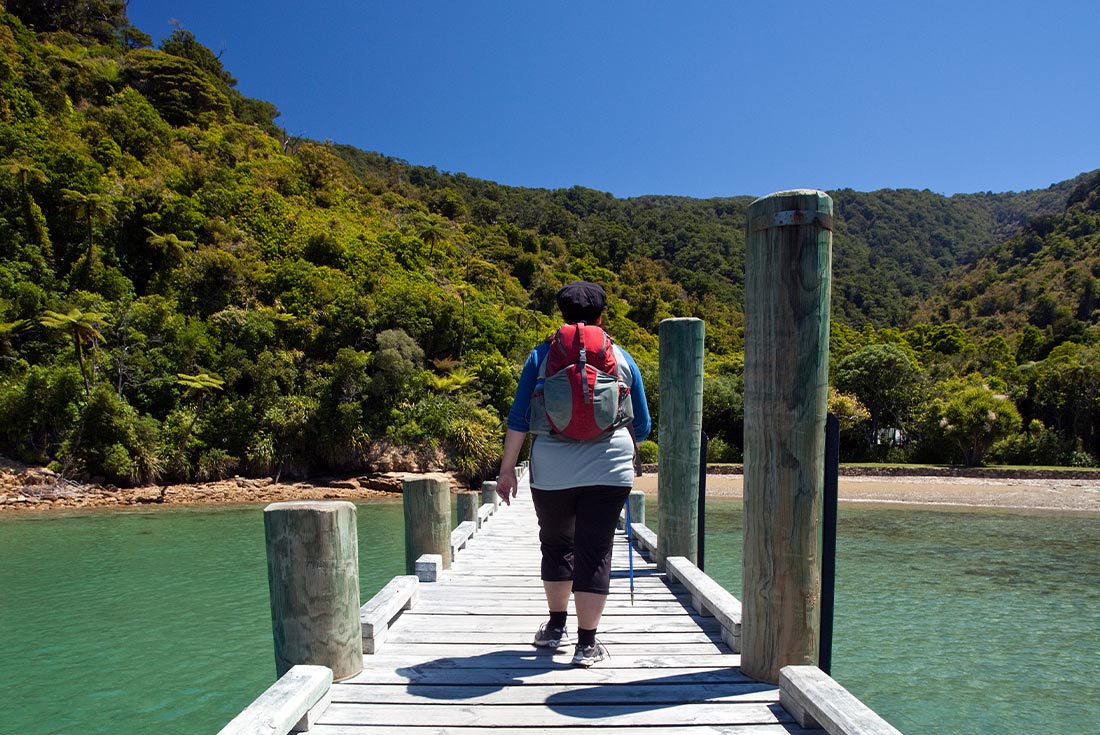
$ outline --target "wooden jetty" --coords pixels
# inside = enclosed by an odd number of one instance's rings
[[[451,537],[457,553],[449,571],[425,557],[416,567],[420,575],[437,581],[423,582],[416,576],[397,577],[361,608],[365,653],[362,673],[333,684],[330,668],[297,665],[222,731],[223,735],[304,731],[321,735],[532,733],[590,734],[611,729],[622,735],[787,734],[810,733],[819,721],[830,733],[897,733],[814,666],[787,667],[780,686],[755,681],[742,673],[737,651],[741,604],[684,557],[670,557],[663,572],[650,560],[656,535],[642,524],[634,524],[636,548],[629,552],[625,532],[617,535],[611,591],[599,634],[611,657],[588,670],[571,667],[572,645],[556,651],[532,647],[531,639],[547,612],[540,579],[537,523],[525,477],[515,500],[492,515],[493,505],[481,506],[482,529],[471,536],[467,522]],[[634,590],[632,602],[628,568],[633,562]]]

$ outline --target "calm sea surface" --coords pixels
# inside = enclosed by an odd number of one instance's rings
[[[128,735],[214,733],[274,680],[261,506],[242,508],[86,513],[0,519],[0,730],[25,735],[64,733]],[[1093,729],[1100,709],[1100,517],[908,510],[844,505],[840,514],[833,676],[908,735],[1007,732],[1083,733]],[[363,601],[404,569],[401,500],[359,504],[360,573]],[[740,595],[741,504],[709,500],[705,570]]]

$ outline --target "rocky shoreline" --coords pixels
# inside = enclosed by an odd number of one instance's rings
[[[394,472],[336,478],[314,478],[309,481],[276,482],[271,478],[250,478],[238,477],[214,482],[142,486],[131,488],[73,482],[46,468],[21,466],[6,461],[0,468],[0,513],[9,512],[144,506],[148,507],[217,504],[250,504],[294,500],[315,500],[324,499],[357,500],[401,494],[402,479],[410,473]]]

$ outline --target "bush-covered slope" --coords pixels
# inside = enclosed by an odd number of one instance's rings
[[[668,316],[696,316],[707,320],[708,369],[705,422],[715,458],[736,458],[741,438],[741,313],[746,197],[701,200],[672,197],[621,199],[580,187],[557,191],[507,187],[347,147],[285,137],[272,104],[244,97],[218,58],[182,28],[158,44],[130,25],[118,0],[19,2],[0,17],[0,452],[28,461],[54,463],[69,474],[119,483],[248,474],[346,471],[397,466],[446,467],[474,476],[492,471],[519,361],[555,325],[553,294],[573,277],[601,281],[609,289],[611,331],[655,378],[657,325]],[[1082,423],[1017,369],[1015,342],[981,343],[953,325],[911,322],[919,303],[936,295],[958,269],[976,260],[1035,213],[1060,212],[1071,190],[1063,185],[1043,192],[945,197],[913,191],[836,192],[834,359],[838,384],[849,392],[853,428],[846,439],[851,457],[881,451],[877,425],[910,427],[907,453],[962,457],[932,420],[862,380],[868,365],[893,366],[911,396],[928,396],[927,407],[957,388],[947,381],[975,372],[1010,385],[1026,416],[1056,425],[1059,459],[1080,439],[1095,452],[1095,421]],[[1077,237],[1059,216],[1033,221],[1019,238]],[[950,303],[927,312],[926,323],[956,316]],[[1092,205],[1077,190],[1070,211]]]
[[[1068,340],[1096,341],[1100,327],[1100,171],[1081,179],[1070,194],[1063,210],[1033,218],[1017,234],[987,250],[972,268],[948,289],[931,300],[930,313],[940,319],[954,321],[980,333],[1009,335],[1029,341],[1028,359],[1042,358],[1057,345]]]

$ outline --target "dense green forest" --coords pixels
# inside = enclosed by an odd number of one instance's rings
[[[494,473],[506,414],[524,355],[556,326],[552,295],[568,279],[589,278],[607,286],[610,331],[635,355],[648,381],[656,415],[657,325],[668,316],[695,316],[706,320],[705,427],[712,460],[737,461],[742,441],[742,297],[745,211],[752,198],[622,198],[580,187],[557,191],[509,187],[327,142],[292,138],[279,128],[274,105],[244,96],[219,58],[182,27],[157,43],[127,20],[124,0],[7,0],[0,28],[0,453],[26,462],[50,464],[68,476],[120,484],[214,479],[236,474],[299,476],[396,468],[449,469],[473,479]],[[830,405],[842,420],[846,460],[1094,465],[1100,447],[1100,175],[1092,172],[1042,191],[945,197],[926,191],[832,192],[836,211]]]

